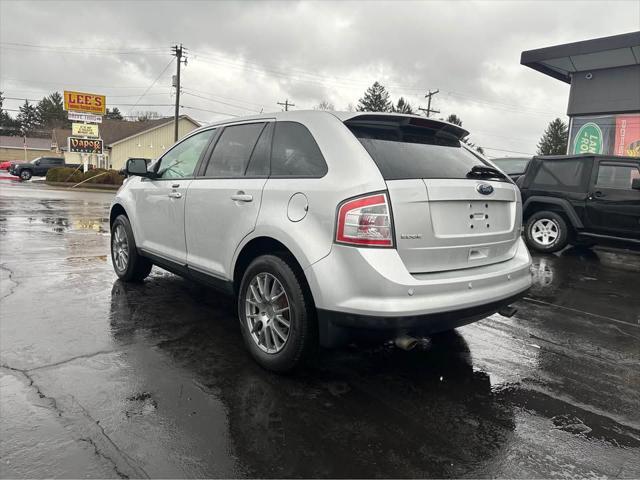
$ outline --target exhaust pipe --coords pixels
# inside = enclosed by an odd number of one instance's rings
[[[403,350],[408,351],[412,350],[417,346],[419,342],[416,338],[406,335],[402,335],[396,338],[395,338],[394,342],[395,346]]]

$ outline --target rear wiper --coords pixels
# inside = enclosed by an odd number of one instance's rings
[[[466,176],[470,178],[476,177],[477,178],[507,178],[504,174],[495,168],[490,166],[476,165],[468,172],[467,172]]]

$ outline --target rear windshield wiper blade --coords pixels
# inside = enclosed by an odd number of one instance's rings
[[[466,176],[472,178],[472,177],[489,178],[507,178],[504,174],[495,168],[490,166],[475,165],[469,172],[467,172]]]

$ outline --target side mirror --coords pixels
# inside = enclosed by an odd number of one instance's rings
[[[36,160],[35,164],[38,165],[40,165],[41,161],[40,160]]]
[[[636,190],[640,190],[640,178],[634,178],[632,181],[631,188]]]
[[[148,172],[147,165],[148,159],[140,158],[128,158],[125,169],[127,175],[132,175],[144,177],[151,177],[153,176],[152,172]]]

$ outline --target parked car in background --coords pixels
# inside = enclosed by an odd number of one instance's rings
[[[597,155],[533,157],[525,175],[517,181],[522,193],[526,242],[531,249],[541,252],[554,252],[562,249],[569,244],[578,245],[610,244],[634,249],[640,247],[640,158]]]
[[[13,164],[10,168],[9,173],[19,177],[23,180],[28,180],[35,176],[46,176],[48,169],[60,167],[77,168],[81,167],[81,164],[66,164],[64,158],[52,157],[39,157],[30,162]]]
[[[143,158],[127,161],[128,179],[118,193],[110,211],[111,253],[115,273],[124,281],[142,281],[154,264],[178,274],[209,283],[235,296],[243,340],[256,361],[266,368],[279,372],[291,370],[311,356],[319,344],[326,347],[338,346],[359,335],[395,342],[400,348],[411,349],[420,337],[476,321],[498,311],[509,317],[516,311],[508,306],[531,286],[530,257],[521,237],[521,201],[518,189],[505,175],[462,146],[468,132],[456,125],[412,115],[351,112],[300,111],[269,114],[211,125],[190,133],[149,167]]]
[[[529,163],[532,157],[505,157],[503,158],[495,158],[490,160],[497,165],[500,169],[506,173],[515,181],[519,178],[524,174]]]

